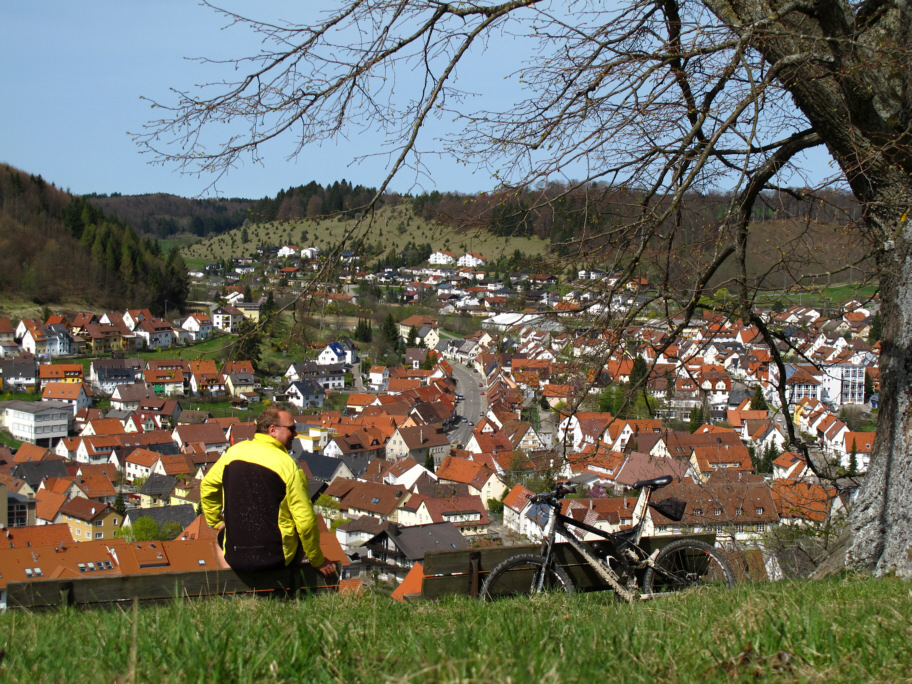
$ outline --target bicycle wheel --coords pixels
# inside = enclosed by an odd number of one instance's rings
[[[730,564],[715,548],[701,541],[689,539],[682,539],[673,542],[664,547],[657,556],[653,566],[648,568],[644,577],[644,593],[657,593],[681,591],[692,587],[709,585],[734,586],[735,582],[734,574]]]
[[[545,557],[527,554],[510,557],[498,564],[488,575],[482,587],[479,597],[483,600],[492,600],[509,596],[528,596],[539,594],[561,592],[571,594],[575,591],[572,581],[563,569],[552,563],[545,565]]]

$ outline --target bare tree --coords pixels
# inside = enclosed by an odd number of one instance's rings
[[[763,244],[764,231],[751,222],[757,207],[784,192],[808,198],[813,190],[780,187],[806,185],[800,165],[806,150],[824,148],[835,162],[835,179],[847,185],[860,205],[860,219],[846,219],[847,269],[873,255],[882,301],[883,333],[881,410],[875,456],[850,524],[855,532],[849,562],[878,571],[912,575],[912,522],[907,513],[912,485],[912,349],[912,280],[908,265],[912,246],[907,217],[912,187],[912,26],[909,0],[790,0],[620,0],[611,10],[597,2],[549,3],[539,0],[451,3],[428,0],[350,0],[315,25],[272,24],[225,13],[229,21],[245,24],[263,36],[263,51],[227,64],[241,79],[177,92],[176,103],[155,103],[165,114],[137,138],[161,163],[175,162],[189,172],[223,174],[247,155],[257,162],[264,144],[281,137],[294,157],[311,145],[366,126],[387,134],[388,174],[377,190],[381,194],[395,175],[408,171],[421,178],[426,153],[442,152],[491,171],[503,190],[531,194],[522,212],[557,212],[562,196],[585,194],[584,228],[573,241],[570,262],[609,261],[628,277],[647,271],[663,288],[660,299],[672,331],[679,330],[704,298],[723,283],[732,294],[728,311],[760,327],[784,378],[774,335],[753,306],[758,292],[840,273],[814,273],[811,223],[795,223],[777,248],[782,256],[773,267],[758,269],[749,255]],[[510,81],[520,94],[507,107],[493,108],[489,99],[471,97],[472,68],[493,42],[510,40],[519,58]],[[697,193],[721,190],[726,209],[696,229],[687,219],[689,201]],[[622,326],[651,303],[647,300],[616,314],[617,288],[600,293],[599,326]],[[212,148],[210,128],[244,121],[249,127]],[[439,120],[452,120],[451,135],[427,141],[428,131]],[[598,193],[611,191],[615,211],[599,209]],[[350,237],[359,240],[370,225],[365,220]]]

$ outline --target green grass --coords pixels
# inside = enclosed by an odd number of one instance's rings
[[[12,449],[18,449],[22,445],[21,441],[11,436],[9,432],[0,430],[0,444],[4,445]]]
[[[249,404],[247,409],[236,408],[230,401],[213,401],[193,396],[184,397],[176,397],[184,409],[198,410],[210,413],[214,417],[218,418],[229,417],[237,417],[243,422],[253,421],[269,404],[262,402]]]
[[[235,339],[234,335],[224,335],[220,334],[202,342],[186,346],[179,346],[151,351],[141,351],[129,356],[146,360],[160,360],[181,359],[190,361],[201,360],[221,360],[227,355]]]
[[[429,243],[433,249],[447,249],[460,255],[466,252],[480,253],[491,259],[512,255],[516,249],[527,255],[540,255],[547,251],[549,243],[539,238],[500,237],[478,230],[461,231],[453,227],[426,221],[414,215],[410,207],[404,204],[396,207],[383,207],[378,211],[366,242],[380,245],[385,254],[389,249],[401,250],[411,241],[417,244]],[[355,224],[355,220],[325,219],[303,219],[294,221],[279,221],[245,226],[182,248],[181,253],[187,263],[195,266],[231,256],[254,256],[257,247],[261,245],[280,246],[284,244],[293,244],[299,247],[314,246],[326,251],[336,245]],[[243,229],[247,230],[248,239],[246,243],[240,240]]]
[[[608,593],[547,597],[483,604],[462,598],[436,603],[401,605],[381,595],[325,596],[286,602],[250,598],[185,601],[148,607],[107,610],[68,610],[34,614],[11,611],[0,615],[6,657],[0,667],[0,679],[7,681],[95,682],[99,681],[364,682],[681,682],[704,681],[845,682],[906,680],[912,670],[912,600],[907,582],[891,578],[878,580],[845,577],[831,580],[742,585],[732,590],[715,589],[633,605],[617,604]],[[72,634],[80,634],[78,648],[72,649]]]

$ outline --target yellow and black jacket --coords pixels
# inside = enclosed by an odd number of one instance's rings
[[[202,510],[209,525],[216,528],[224,519],[225,529],[220,538],[227,563],[235,570],[246,571],[274,569],[288,565],[295,558],[300,540],[304,552],[315,567],[323,564],[324,558],[319,545],[319,529],[307,491],[306,476],[281,443],[268,435],[257,433],[252,440],[241,442],[230,448],[209,470],[200,486]]]

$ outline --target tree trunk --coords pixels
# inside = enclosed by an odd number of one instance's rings
[[[877,261],[882,311],[881,400],[877,434],[868,474],[849,516],[851,539],[847,540],[846,564],[881,574],[892,572],[912,578],[912,231],[907,220],[912,201],[912,154],[909,131],[912,126],[912,75],[907,64],[912,48],[912,9],[909,2],[849,4],[846,0],[820,0],[807,6],[795,6],[778,17],[777,4],[763,0],[704,0],[705,4],[735,33],[749,40],[773,70],[778,68],[778,79],[839,164],[865,214],[857,229],[858,240],[868,242]]]
[[[892,249],[888,243],[878,260],[882,305],[883,335],[880,365],[881,377],[880,406],[877,431],[872,458],[863,486],[851,511],[849,521],[853,538],[845,559],[848,565],[868,569],[879,575],[895,571],[899,575],[912,578],[912,236],[905,212],[898,217],[891,217],[898,230]],[[912,187],[899,187],[895,199],[904,199],[908,207]]]

